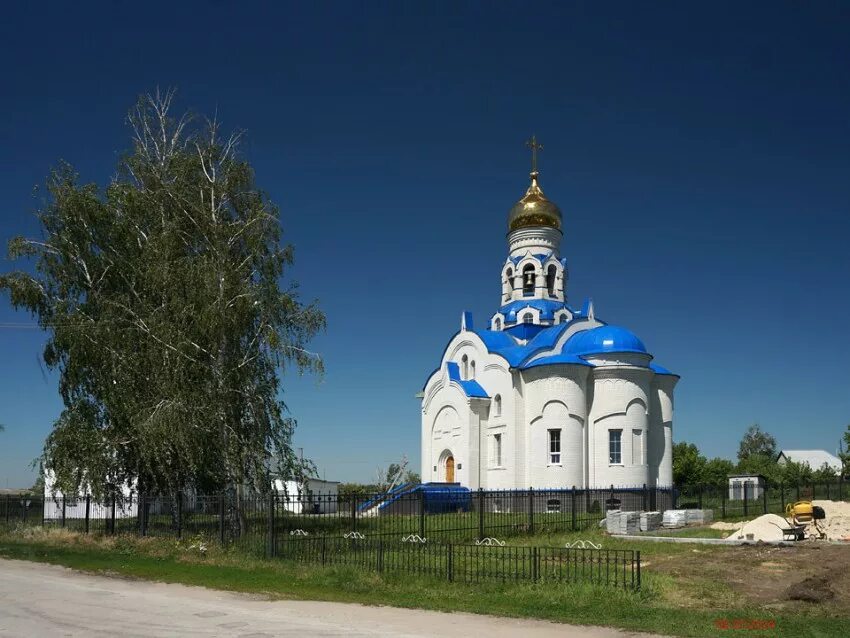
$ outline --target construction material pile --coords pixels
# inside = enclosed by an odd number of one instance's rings
[[[811,503],[824,509],[825,519],[819,523],[826,534],[827,540],[839,540],[850,541],[850,503],[841,501],[821,500],[816,500]]]
[[[640,512],[630,512],[612,511],[607,513],[606,526],[608,533],[613,534],[633,534],[638,531],[640,522]]]
[[[707,509],[686,509],[686,520],[687,524],[700,525],[711,523],[713,520],[713,510]]]
[[[648,531],[653,531],[657,529],[661,526],[663,518],[661,512],[654,511],[652,512],[641,512],[640,515],[639,529],[643,532]]]
[[[731,534],[726,538],[733,540],[744,540],[768,542],[780,541],[784,540],[784,535],[782,530],[789,527],[789,525],[785,518],[774,514],[765,514],[751,521],[744,523],[738,531]]]
[[[687,522],[687,514],[685,510],[666,510],[663,515],[662,523],[663,527],[672,528],[684,527]]]

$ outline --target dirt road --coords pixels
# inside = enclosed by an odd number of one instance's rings
[[[324,602],[263,600],[254,597],[180,585],[154,583],[83,574],[60,567],[20,561],[0,560],[0,636],[158,636],[230,636],[244,638],[328,636],[368,637],[483,636],[490,638],[545,638],[552,637],[619,638],[636,635],[609,629],[581,627],[528,620],[516,620],[458,613],[447,613]]]

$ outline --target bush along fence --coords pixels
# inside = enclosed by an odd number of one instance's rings
[[[457,544],[426,541],[418,537],[407,537],[401,542],[397,539],[367,538],[357,533],[351,533],[344,537],[308,537],[292,535],[275,541],[273,554],[281,559],[326,566],[350,566],[382,573],[408,574],[452,581],[474,583],[488,581],[515,582],[555,582],[596,584],[639,591],[641,584],[641,551],[621,550],[507,546],[492,538],[475,544]]]
[[[847,488],[841,481],[833,483],[756,488],[749,484],[736,494],[722,486],[685,486],[669,488],[611,486],[603,489],[488,490],[442,493],[408,487],[370,497],[314,493],[299,495],[271,494],[237,498],[234,494],[207,496],[184,494],[174,498],[144,495],[98,501],[90,497],[68,498],[0,495],[0,525],[40,525],[66,528],[88,533],[181,537],[202,535],[213,542],[248,544],[267,554],[269,539],[286,536],[298,529],[312,536],[338,536],[352,531],[374,537],[400,538],[412,534],[431,540],[456,543],[496,536],[502,538],[518,535],[579,530],[598,524],[608,510],[661,511],[678,508],[712,509],[716,519],[750,517],[769,512],[783,514],[787,503],[810,498],[850,499]]]

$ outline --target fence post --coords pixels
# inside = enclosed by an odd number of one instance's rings
[[[647,484],[644,482],[642,490],[642,511],[648,511],[647,509],[648,497]]]
[[[637,580],[636,585],[636,589],[639,590],[641,589],[641,555],[640,550],[636,550],[636,574]]]
[[[748,487],[750,487],[750,483],[748,481],[744,481],[743,486],[743,504],[744,516],[748,516]]]
[[[539,579],[539,556],[538,549],[536,546],[532,548],[532,578],[533,582],[537,582]]]
[[[217,515],[218,521],[218,539],[221,546],[225,545],[224,544],[224,494],[219,492],[218,497]]]
[[[321,564],[323,567],[326,563],[326,537],[322,535],[321,539],[322,543],[321,544]]]
[[[446,544],[447,558],[447,578],[449,582],[453,582],[453,547],[451,543]]]
[[[182,492],[178,490],[177,495],[176,511],[177,521],[177,538],[182,540]]]
[[[574,485],[572,486],[571,501],[571,528],[573,531],[577,530],[577,515],[576,492],[576,486]]]
[[[383,570],[383,540],[379,538],[378,544],[377,561],[377,565],[376,565],[378,573],[381,573]]]
[[[62,501],[61,524],[63,529],[66,525],[66,498],[63,492]]]
[[[142,537],[146,536],[147,531],[148,517],[147,502],[148,500],[145,494],[140,494],[139,499],[139,513],[141,524],[140,532]]]
[[[726,518],[726,504],[728,485],[728,481],[726,486],[721,489],[721,511],[722,513],[721,518]]]
[[[534,490],[530,486],[528,494],[528,510],[529,522],[528,520],[529,533],[534,534]]]
[[[763,490],[762,494],[763,506],[763,514],[768,514],[768,485],[766,481]]]
[[[356,511],[356,498],[353,493],[351,496],[351,530],[356,531],[357,524]]]
[[[478,536],[479,540],[485,539],[484,529],[486,502],[486,497],[483,488],[479,487],[478,494],[479,513],[478,530]]]
[[[424,539],[426,534],[425,527],[425,512],[426,514],[425,505],[425,495],[424,491],[420,489],[418,493],[419,495],[419,536]]]
[[[85,534],[89,534],[90,528],[90,506],[91,498],[90,494],[86,494],[85,505]]]
[[[274,497],[273,493],[270,493],[268,499],[267,533],[267,557],[272,558],[274,554]]]
[[[111,535],[115,535],[116,511],[116,496],[114,491],[111,498],[110,521],[110,531]]]

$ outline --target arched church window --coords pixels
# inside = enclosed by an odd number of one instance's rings
[[[470,374],[469,378],[474,380],[476,373],[476,364],[474,360],[470,362]]]
[[[467,355],[463,355],[461,361],[461,379],[464,380],[468,379],[469,375],[469,360]]]
[[[533,322],[533,316],[531,313],[527,313],[523,315],[523,323],[528,324],[534,323]]]
[[[502,402],[500,394],[496,394],[493,399],[493,412],[495,417],[501,416],[502,408]]]
[[[509,290],[513,290],[513,273],[512,269],[507,269],[506,274],[507,286]]]
[[[502,326],[501,319],[497,318],[496,318],[494,322],[494,329],[497,330],[501,330]]]
[[[531,264],[527,264],[523,269],[523,296],[533,296],[535,287],[535,277],[534,266]]]
[[[547,283],[547,289],[549,297],[555,297],[555,288],[556,276],[557,270],[555,265],[550,265],[547,271],[546,281]]]

